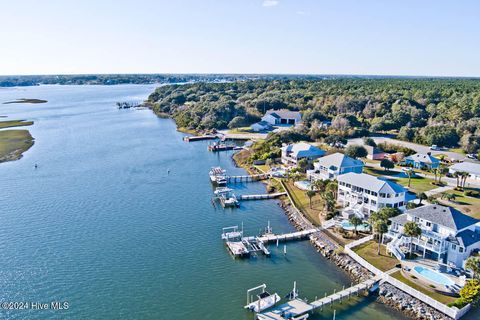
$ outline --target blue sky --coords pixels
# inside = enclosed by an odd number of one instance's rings
[[[404,0],[400,1],[372,0],[155,0],[67,0],[17,0],[3,2],[0,11],[0,74],[139,73],[285,73],[474,76],[480,76],[480,0],[451,1],[447,0]]]

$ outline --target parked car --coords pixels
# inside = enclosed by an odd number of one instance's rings
[[[476,160],[477,159],[477,155],[473,154],[467,154],[467,157],[470,159],[475,159]]]
[[[430,148],[430,150],[438,150],[436,151],[443,150],[441,148],[436,145],[432,145]]]

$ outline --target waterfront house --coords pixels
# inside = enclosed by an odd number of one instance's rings
[[[480,220],[475,219],[462,213],[456,209],[436,204],[432,204],[409,210],[398,216],[389,219],[391,222],[387,236],[393,239],[388,248],[395,256],[402,255],[398,250],[402,246],[408,248],[412,245],[414,251],[418,252],[425,258],[432,259],[448,265],[454,265],[458,268],[462,268],[465,260],[471,255],[472,251],[476,251],[480,249],[480,230],[476,225]],[[410,221],[416,222],[422,231],[421,236],[417,238],[404,237],[403,232],[403,226]]]
[[[422,169],[434,169],[438,168],[440,164],[440,160],[436,158],[429,153],[425,154],[418,153],[413,155],[412,155],[405,158],[405,164],[409,165],[415,168]]]
[[[302,159],[307,159],[310,164],[315,160],[325,155],[326,152],[310,144],[301,142],[301,143],[290,144],[281,148],[281,161],[286,165],[297,165],[298,161]]]
[[[449,172],[450,174],[454,174],[457,172],[466,172],[468,173],[470,178],[477,180],[480,180],[480,164],[469,162],[464,162],[460,163],[457,163],[449,167]]]
[[[392,181],[383,178],[377,177],[363,173],[355,173],[351,172],[337,176],[338,184],[338,197],[337,201],[341,206],[345,208],[343,214],[347,216],[354,214],[362,218],[366,218],[370,213],[379,211],[383,207],[397,208],[403,212],[406,208],[406,189]]]
[[[279,110],[268,110],[261,120],[266,122],[272,125],[296,125],[302,122],[302,117],[301,113],[297,111],[293,111],[285,109]]]
[[[307,177],[311,180],[332,180],[337,179],[337,176],[350,172],[359,173],[363,172],[364,163],[360,160],[354,159],[343,154],[339,153],[336,153],[323,157],[314,163],[314,170],[307,170]]]
[[[269,131],[272,130],[272,125],[269,123],[265,121],[262,121],[255,123],[251,125],[251,130],[255,132]]]
[[[386,155],[384,151],[377,147],[370,146],[368,145],[364,145],[364,147],[367,151],[367,159],[374,160],[380,160],[384,159]]]

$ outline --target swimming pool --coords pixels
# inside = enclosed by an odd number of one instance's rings
[[[310,181],[304,180],[302,181],[298,181],[293,184],[298,188],[302,190],[311,190],[311,185]]]
[[[452,280],[438,272],[428,268],[425,268],[421,266],[415,266],[414,269],[416,273],[430,281],[443,285],[448,285],[450,286],[454,284]]]
[[[350,230],[348,231],[355,230],[354,224],[353,226],[348,220],[343,220],[341,223],[341,225],[344,230]],[[370,229],[370,227],[368,223],[364,223],[362,224],[357,226],[357,231],[369,231]]]

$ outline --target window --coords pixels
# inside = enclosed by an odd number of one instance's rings
[[[431,226],[431,222],[428,222],[427,220],[426,225],[428,227],[430,227]]]
[[[392,204],[388,203],[387,202],[386,207],[391,208],[392,206]]]
[[[403,200],[402,202],[401,200],[398,204],[399,207],[402,207],[404,204]]]
[[[451,244],[453,245],[451,246],[454,251],[456,249],[456,245],[455,244]]]
[[[380,193],[380,197],[382,198],[385,198],[386,196],[386,194],[384,193]]]
[[[377,197],[378,195],[376,192],[372,192],[371,195]]]
[[[371,200],[371,205],[376,205],[376,201],[375,200]]]
[[[459,247],[459,252],[462,253],[464,252],[464,248],[463,247]]]

